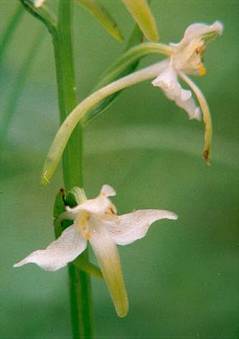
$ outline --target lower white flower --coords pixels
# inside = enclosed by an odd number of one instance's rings
[[[70,262],[77,258],[87,247],[87,240],[91,244],[101,269],[105,281],[108,288],[117,313],[121,318],[128,313],[128,299],[121,269],[120,259],[116,245],[126,245],[144,237],[152,223],[161,219],[178,219],[175,213],[165,210],[150,209],[146,210],[140,210],[124,215],[118,216],[116,209],[109,198],[116,194],[113,188],[108,185],[104,185],[101,190],[100,194],[94,199],[89,199],[73,208],[67,208],[67,211],[63,213],[62,219],[69,219],[73,220],[73,224],[66,229],[57,240],[53,241],[46,249],[34,251],[24,259],[13,266],[18,267],[30,263],[34,263],[48,271],[55,271],[65,266]]]

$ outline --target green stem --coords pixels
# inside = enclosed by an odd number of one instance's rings
[[[72,2],[68,0],[60,0],[59,5],[59,15],[58,20],[57,33],[53,35],[56,68],[58,89],[58,96],[61,122],[63,122],[68,115],[77,104],[76,93],[75,76],[73,58],[71,30],[71,9]],[[73,337],[74,339],[85,338],[92,339],[92,309],[90,276],[85,272],[80,270],[73,264],[69,264],[70,291]],[[63,171],[65,187],[68,190],[75,186],[83,186],[82,163],[82,131],[80,126],[78,125],[71,136],[63,155]],[[88,258],[88,252],[86,250],[82,255],[86,261]]]

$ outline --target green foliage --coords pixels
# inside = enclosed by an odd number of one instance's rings
[[[121,57],[120,60],[112,65],[101,77],[100,81],[98,83],[94,88],[92,92],[109,83],[120,78],[121,77],[131,73],[136,70],[140,62],[140,58],[136,58],[131,62],[128,63],[121,68],[115,71],[115,68],[121,64]],[[110,96],[105,99],[87,114],[83,122],[89,122],[97,116],[107,110],[118,96],[121,92],[118,92]],[[132,47],[140,43],[143,39],[142,33],[137,26],[135,26],[130,36],[127,44],[126,51]]]
[[[106,9],[105,7],[100,4],[97,0],[76,0],[76,3],[78,3],[87,9],[98,21],[111,36],[120,42],[124,40],[123,36],[116,22],[111,15]]]
[[[154,42],[159,40],[159,36],[157,28],[157,25],[153,14],[147,1],[148,0],[122,0],[128,10],[144,34],[147,39]]]

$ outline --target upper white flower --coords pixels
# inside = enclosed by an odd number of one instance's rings
[[[128,300],[120,264],[120,259],[118,253],[116,244],[121,245],[126,245],[144,237],[152,223],[161,219],[170,219],[174,220],[178,217],[172,212],[165,210],[150,209],[146,210],[140,210],[127,214],[119,216],[113,203],[108,199],[116,194],[113,188],[108,185],[104,185],[96,198],[87,200],[73,208],[67,208],[67,211],[63,213],[61,219],[69,219],[73,220],[73,224],[66,229],[57,240],[53,241],[46,249],[35,251],[13,266],[18,267],[30,263],[34,263],[46,270],[51,271],[57,270],[65,266],[79,256],[87,248],[87,240],[91,244],[112,298],[117,314],[122,317],[126,315],[128,311]]]
[[[217,21],[211,25],[207,25],[202,23],[196,23],[189,26],[185,31],[183,39],[178,44],[170,44],[172,48],[172,53],[168,63],[163,71],[159,74],[157,78],[153,80],[152,84],[161,88],[169,99],[173,100],[176,104],[187,112],[190,119],[201,119],[201,110],[195,103],[190,90],[186,90],[182,88],[180,83],[178,80],[178,76],[185,81],[193,90],[186,74],[191,74],[203,76],[207,73],[202,61],[202,57],[207,45],[208,41],[223,33],[223,25]],[[203,107],[201,107],[202,111]]]

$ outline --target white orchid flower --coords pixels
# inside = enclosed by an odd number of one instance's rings
[[[190,119],[200,119],[201,113],[199,107],[197,107],[192,97],[192,92],[189,90],[184,90],[178,80],[178,76],[180,77],[182,73],[186,74],[205,75],[206,71],[202,61],[202,54],[204,53],[208,39],[216,36],[222,34],[223,28],[222,24],[217,21],[211,25],[196,23],[189,26],[186,30],[183,38],[178,44],[169,44],[173,47],[169,62],[167,66],[157,78],[153,80],[152,84],[161,88],[169,99],[174,100],[178,106],[184,109],[188,114]]]
[[[172,212],[165,210],[150,209],[146,210],[138,210],[129,214],[117,215],[116,209],[109,198],[116,194],[113,188],[108,185],[104,185],[101,190],[99,196],[94,199],[89,199],[73,208],[68,208],[61,217],[63,219],[70,219],[75,222],[65,230],[58,239],[54,241],[44,250],[38,250],[33,252],[23,260],[15,264],[14,267],[18,267],[30,263],[34,263],[48,271],[55,271],[65,266],[76,258],[86,249],[88,240],[91,245],[95,254],[118,315],[122,317],[126,315],[128,311],[128,299],[121,269],[120,259],[116,245],[127,245],[145,236],[151,224],[160,219],[170,219],[174,220],[178,217]]]
[[[208,160],[210,149],[212,130],[210,112],[205,98],[197,86],[188,78],[187,74],[190,74],[202,76],[206,74],[206,70],[202,60],[203,54],[209,41],[217,36],[222,34],[223,30],[223,24],[217,21],[211,25],[207,25],[202,23],[196,23],[189,26],[185,31],[183,39],[178,44],[169,44],[172,48],[172,52],[167,65],[152,83],[155,86],[160,87],[168,98],[174,101],[178,106],[186,111],[190,119],[201,120],[201,111],[202,110],[205,127],[205,135],[204,158]],[[199,102],[201,109],[197,106],[193,98],[191,90],[183,89],[178,79],[178,77],[185,81],[192,90],[197,98]]]

